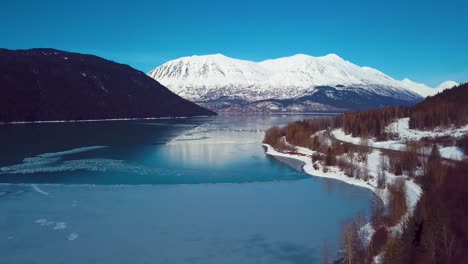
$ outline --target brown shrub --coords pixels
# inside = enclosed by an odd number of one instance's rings
[[[389,197],[389,220],[392,225],[398,222],[401,218],[407,211],[406,186],[406,181],[403,177],[395,179],[392,183],[388,185]]]

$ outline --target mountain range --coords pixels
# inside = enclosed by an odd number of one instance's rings
[[[335,54],[330,54],[320,57],[315,57],[302,54],[276,59],[255,62],[230,58],[220,54],[185,57],[170,61],[150,71],[148,75],[161,83],[182,97],[196,102],[201,105],[216,111],[225,112],[290,112],[343,111],[358,110],[395,105],[412,105],[420,101],[425,97],[430,96],[458,84],[450,81],[445,82],[436,88],[431,88],[423,84],[416,83],[408,79],[398,81],[377,70],[369,67],[361,67],[343,59]]]
[[[127,65],[117,63],[95,56],[49,49],[12,50],[0,49],[0,122],[100,119],[133,118],[170,117],[206,115],[214,115],[215,113],[177,96],[168,89],[142,72],[134,69]]]

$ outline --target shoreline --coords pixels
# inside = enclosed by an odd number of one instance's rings
[[[120,118],[98,119],[89,119],[67,120],[49,120],[27,121],[20,121],[4,122],[0,122],[0,125],[19,124],[38,124],[47,123],[69,123],[92,122],[98,122],[121,121],[144,120],[158,120],[179,119],[183,119],[197,117],[197,118],[202,117],[210,117],[215,115],[201,115],[199,116],[191,116],[169,117],[171,116],[165,117],[158,117],[136,118]]]
[[[298,160],[304,164],[302,170],[307,174],[313,177],[318,177],[338,180],[345,183],[370,190],[375,196],[382,200],[383,204],[388,206],[388,189],[379,189],[368,182],[362,180],[349,177],[345,175],[337,167],[329,167],[329,172],[324,172],[321,170],[314,170],[311,158],[308,156],[303,156],[299,155],[282,153],[277,151],[271,146],[269,144],[261,143],[266,148],[265,153],[275,158],[279,157]],[[406,180],[406,199],[408,207],[408,211],[402,217],[399,222],[392,226],[387,227],[388,232],[394,234],[398,232],[402,232],[402,226],[407,218],[411,215],[422,194],[422,188],[413,181]],[[365,223],[360,229],[366,235],[366,243],[370,243],[375,230],[370,221]],[[373,263],[380,263],[383,252],[381,252],[374,257]],[[310,153],[303,153],[305,152],[311,152],[311,150],[297,147],[295,148],[306,155]]]
[[[273,147],[268,144],[262,143],[266,149],[265,154],[275,157],[280,157],[292,159],[295,159],[303,163],[302,171],[307,174],[311,176],[332,179],[338,180],[352,185],[364,188],[371,190],[376,195],[376,188],[368,183],[361,180],[358,180],[354,178],[349,177],[345,175],[340,175],[335,172],[325,172],[318,170],[313,169],[313,165],[311,160],[309,157],[283,153],[276,151]]]
[[[380,197],[386,205],[387,202],[386,195],[387,188],[383,189],[379,189],[368,182],[363,180],[358,179],[349,177],[343,174],[340,170],[335,167],[329,167],[329,172],[324,172],[321,170],[316,170],[313,168],[313,164],[310,157],[298,155],[282,153],[277,151],[271,146],[269,144],[261,143],[266,149],[265,154],[275,157],[280,157],[292,159],[295,159],[303,163],[304,163],[302,170],[307,174],[311,176],[338,180],[355,186],[365,188],[371,191],[376,195],[378,195],[378,190],[382,191],[382,195],[378,197]],[[420,195],[422,194],[422,190],[419,185],[410,180],[406,180],[407,197],[407,201],[410,209],[412,211],[419,200]],[[301,153],[306,155],[308,153]]]

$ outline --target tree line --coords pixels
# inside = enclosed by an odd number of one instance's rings
[[[377,140],[387,140],[393,138],[392,131],[386,131],[385,128],[391,123],[401,118],[409,117],[409,124],[410,128],[423,129],[432,129],[438,127],[445,127],[453,125],[458,126],[468,124],[468,82],[456,87],[444,91],[432,97],[428,97],[422,102],[412,107],[387,107],[378,109],[356,112],[345,113],[336,117],[309,119],[290,123],[283,128],[275,127],[267,131],[264,142],[274,146],[284,147],[275,137],[285,137],[286,140],[293,145],[308,147],[314,144],[311,135],[315,134],[317,131],[338,128],[342,128],[346,134],[350,134],[354,137],[369,138],[373,138]],[[459,143],[466,146],[466,141]]]
[[[434,96],[426,98],[424,101],[412,107],[410,113],[410,123],[409,121],[410,128],[421,129],[432,129],[438,127],[445,127],[453,125],[460,126],[468,123],[468,83],[465,83],[451,89],[448,89]]]

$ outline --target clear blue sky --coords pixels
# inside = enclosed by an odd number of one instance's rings
[[[138,1],[98,0],[60,1],[44,0],[40,1],[4,0],[0,8],[0,48],[19,49],[38,47],[50,47],[64,50],[94,54],[127,64],[146,72],[168,60],[183,56],[220,53],[237,58],[257,61],[301,53],[317,56],[333,53],[359,65],[374,67],[397,79],[408,78],[434,86],[443,80],[468,81],[468,0],[422,1],[353,1],[324,0],[320,1],[271,0],[267,1],[241,0],[227,1],[217,0],[179,1],[165,0]]]

